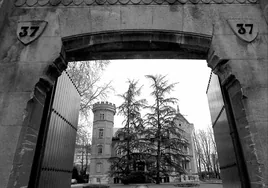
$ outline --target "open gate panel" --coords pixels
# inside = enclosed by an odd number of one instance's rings
[[[65,188],[70,187],[73,165],[73,161],[75,145],[77,127],[80,104],[80,96],[76,88],[66,72],[63,72],[61,76],[58,78],[50,117],[48,130],[44,154],[39,182],[39,188]]]

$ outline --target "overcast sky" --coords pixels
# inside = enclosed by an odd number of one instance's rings
[[[180,111],[190,123],[194,124],[196,129],[204,129],[209,125],[211,125],[208,103],[206,93],[210,72],[210,68],[207,67],[206,61],[194,60],[142,60],[112,60],[102,75],[102,82],[107,82],[112,79],[112,84],[115,89],[115,93],[110,93],[107,101],[114,103],[118,107],[123,101],[116,95],[126,92],[128,87],[127,79],[139,80],[139,86],[143,85],[142,94],[141,98],[151,99],[150,94],[151,90],[150,86],[151,82],[145,78],[145,75],[154,75],[158,74],[165,75],[169,82],[170,83],[179,82],[171,94],[171,96],[179,99],[179,105]],[[116,115],[115,120],[114,127],[122,127],[122,117]]]

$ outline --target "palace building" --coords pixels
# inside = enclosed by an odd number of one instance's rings
[[[120,128],[114,128],[114,116],[116,112],[116,108],[114,104],[106,102],[98,102],[93,105],[94,120],[93,123],[92,148],[89,179],[90,183],[106,184],[107,183],[120,183],[120,180],[116,177],[109,177],[108,172],[110,168],[109,158],[116,155],[121,155],[117,152],[116,145],[116,138],[120,136]],[[177,114],[175,120],[176,125],[184,131],[184,138],[186,138],[189,144],[187,148],[185,148],[186,152],[189,157],[184,161],[183,160],[182,166],[186,172],[186,174],[175,178],[174,176],[166,177],[162,177],[162,182],[186,181],[192,179],[196,178],[197,170],[196,159],[195,155],[193,135],[194,135],[194,125],[188,122],[186,118],[181,114],[178,107]]]

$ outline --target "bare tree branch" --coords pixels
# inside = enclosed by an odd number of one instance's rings
[[[101,75],[104,70],[110,62],[108,61],[90,61],[86,62],[69,62],[67,71],[73,81],[79,92],[81,96],[80,115],[81,115],[86,118],[89,116],[93,103],[94,103],[98,100],[104,100],[111,91],[113,91],[113,86],[112,88],[111,82],[105,83],[101,85],[100,83]]]

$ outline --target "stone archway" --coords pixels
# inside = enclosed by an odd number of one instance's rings
[[[0,181],[4,187],[27,187],[30,175],[34,153],[45,101],[48,92],[53,86],[56,79],[66,67],[69,60],[80,60],[79,55],[84,55],[90,51],[94,54],[85,58],[90,59],[105,58],[107,54],[103,53],[103,49],[117,49],[109,44],[116,42],[118,49],[126,49],[131,41],[127,34],[134,36],[134,41],[143,41],[143,47],[158,50],[166,50],[161,48],[162,44],[170,45],[165,56],[176,58],[189,58],[192,51],[198,59],[207,59],[208,65],[220,78],[226,96],[237,97],[236,103],[230,101],[229,107],[234,111],[233,119],[239,126],[237,130],[242,152],[245,159],[246,169],[250,183],[245,187],[267,187],[267,143],[267,86],[267,5],[266,1],[248,0],[220,0],[136,1],[121,1],[55,0],[21,0],[11,1],[5,0],[0,3],[0,98],[0,129],[1,143],[7,143],[0,145],[1,155],[0,169],[6,169],[1,172]],[[49,23],[37,39],[26,45],[19,40],[23,40],[17,33],[23,32],[21,23],[29,23],[42,20]],[[246,25],[243,24],[253,24],[255,36],[253,40],[241,37],[237,31]],[[226,176],[223,182],[227,182],[226,187],[238,187]],[[238,83],[232,87],[229,81],[233,76]],[[125,58],[135,58],[135,55],[125,52]],[[146,43],[151,33],[153,44]],[[244,25],[233,28],[232,23]],[[170,53],[170,47],[173,43],[174,53]],[[164,38],[163,33],[174,33]],[[82,49],[73,49],[79,45],[83,45]],[[146,58],[156,58],[153,53]],[[238,87],[238,90],[231,90]]]

